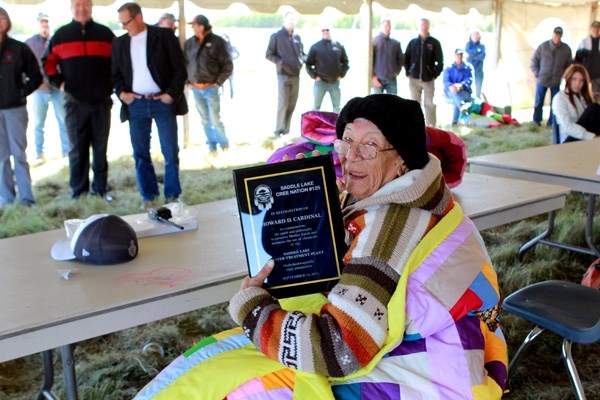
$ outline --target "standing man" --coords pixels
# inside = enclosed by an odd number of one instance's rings
[[[535,100],[533,116],[533,122],[539,126],[542,121],[544,100],[548,89],[550,89],[550,103],[560,89],[560,85],[563,74],[566,69],[572,62],[572,52],[569,46],[561,41],[563,30],[560,26],[553,29],[552,39],[542,42],[535,51],[532,57],[530,67],[536,79],[536,85]],[[553,115],[551,107],[547,125],[550,126],[553,124]]]
[[[188,78],[195,99],[196,107],[200,115],[209,148],[209,155],[214,157],[218,155],[217,146],[218,144],[223,152],[229,150],[229,142],[225,132],[225,128],[220,116],[220,99],[219,89],[231,75],[233,71],[233,65],[226,41],[220,36],[213,34],[210,22],[204,15],[197,15],[191,23],[195,35],[185,41],[185,60]]]
[[[434,94],[434,81],[443,72],[443,54],[440,42],[429,34],[430,21],[424,18],[420,20],[419,31],[419,36],[409,42],[406,52],[405,59],[405,65],[406,73],[409,79],[409,86],[411,98],[417,101],[424,106],[426,125],[436,126],[436,106],[433,102]]]
[[[313,110],[320,110],[325,93],[329,93],[334,113],[339,113],[341,96],[340,87],[340,81],[346,74],[349,68],[349,64],[347,55],[344,46],[338,42],[331,39],[331,34],[329,26],[323,26],[321,30],[322,32],[322,39],[311,46],[306,61],[306,68],[308,73],[314,80],[313,94],[314,98]]]
[[[592,21],[590,28],[590,35],[582,40],[577,51],[576,58],[576,62],[583,64],[589,73],[592,84],[592,89],[595,100],[600,102],[600,21]]]
[[[300,70],[305,60],[305,55],[302,42],[300,36],[294,33],[297,21],[296,13],[289,11],[284,14],[284,23],[281,29],[271,35],[265,57],[276,65],[278,85],[278,100],[275,135],[277,137],[288,134],[290,130],[290,124],[293,112],[296,105],[299,92],[299,79]]]
[[[446,68],[443,73],[444,93],[445,97],[454,105],[454,110],[452,122],[452,127],[457,125],[461,106],[471,101],[473,73],[471,65],[464,62],[463,57],[464,51],[461,49],[456,49],[454,55],[455,62]]]
[[[35,146],[38,161],[45,162],[44,149],[44,127],[49,104],[51,101],[58,124],[59,132],[61,144],[62,156],[67,158],[70,148],[69,139],[65,123],[65,97],[63,92],[50,85],[47,79],[44,79],[42,85],[32,94],[33,102]],[[39,33],[34,35],[24,42],[30,47],[41,66],[41,58],[47,46],[50,34],[49,18],[47,14],[43,13],[39,13],[37,17],[37,21],[39,25]]]
[[[112,197],[106,195],[108,173],[107,148],[110,126],[112,101],[110,97],[112,93],[111,74],[111,46],[114,35],[110,29],[92,21],[92,0],[71,0],[72,22],[58,29],[51,39],[42,60],[45,73],[52,85],[64,91],[66,96],[65,111],[65,120],[71,147],[69,153],[70,185],[73,199],[89,192],[93,195],[102,196],[111,201]],[[93,153],[92,169],[94,174],[90,192],[89,172],[90,164],[90,145]]]
[[[175,16],[171,13],[163,13],[159,19],[158,24],[159,27],[171,29],[174,33],[177,29],[176,25],[176,21]]]
[[[35,204],[26,152],[27,142],[26,131],[28,119],[26,104],[26,96],[36,90],[42,82],[42,77],[36,57],[27,45],[7,35],[12,26],[11,20],[5,9],[0,6],[0,208],[15,201],[17,197],[22,205],[30,207]],[[14,169],[11,165],[11,155],[13,163]]]
[[[391,29],[391,21],[389,17],[384,17],[381,21],[381,32],[373,39],[373,70],[372,83],[373,93],[378,94],[384,93],[397,94],[397,77],[400,73],[401,69],[404,64],[404,56],[400,42],[390,37]]]
[[[164,195],[166,203],[176,200],[182,192],[179,177],[179,153],[176,115],[182,115],[188,112],[186,99],[183,92],[187,75],[185,69],[183,54],[179,43],[172,30],[145,25],[140,5],[133,3],[126,3],[117,10],[119,21],[127,33],[114,40],[112,51],[112,77],[115,91],[122,103],[121,114],[121,122],[129,120],[129,128],[135,163],[138,187],[145,206],[159,196],[158,183],[150,153],[152,119],[156,122],[162,154],[164,158]]]
[[[476,90],[476,97],[480,99],[483,79],[484,78],[483,63],[486,56],[486,52],[485,45],[481,44],[481,36],[479,31],[473,31],[470,36],[465,48],[465,52],[467,53],[467,62],[473,66]]]

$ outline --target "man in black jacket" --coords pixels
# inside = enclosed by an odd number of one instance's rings
[[[26,97],[42,84],[42,77],[37,59],[33,53],[27,45],[8,36],[12,24],[7,11],[0,6],[0,209],[6,204],[13,203],[17,195],[21,204],[31,207],[35,202],[32,190],[30,172],[26,154],[27,141],[26,136],[27,120]],[[15,183],[19,191],[15,191]],[[11,155],[13,162],[11,166]]]
[[[188,74],[188,79],[207,139],[210,156],[217,156],[217,145],[219,145],[222,151],[227,151],[229,147],[229,142],[225,132],[225,128],[220,116],[220,100],[219,89],[232,74],[233,68],[231,57],[226,41],[221,37],[212,33],[212,27],[207,17],[198,14],[191,23],[195,35],[186,40],[184,50],[185,62]]]
[[[306,65],[307,73],[315,80],[313,89],[314,103],[313,110],[320,110],[323,99],[326,93],[329,93],[334,113],[339,113],[341,96],[340,87],[340,81],[346,74],[349,68],[349,64],[347,55],[344,46],[338,42],[331,39],[331,32],[328,25],[324,25],[321,30],[322,32],[322,39],[311,46],[306,61]]]
[[[428,19],[420,19],[419,36],[410,41],[406,50],[405,59],[405,67],[407,76],[409,79],[409,87],[411,99],[417,101],[424,107],[426,123],[426,125],[436,126],[436,106],[433,102],[434,94],[434,81],[443,72],[443,55],[440,42],[429,34],[430,23]]]
[[[278,100],[275,135],[277,137],[284,135],[289,133],[291,118],[296,105],[299,92],[299,76],[301,68],[305,60],[305,56],[302,42],[300,36],[294,33],[294,29],[296,26],[296,13],[289,11],[285,13],[283,27],[278,31],[272,34],[270,38],[265,57],[276,65],[278,84]]]
[[[378,94],[384,93],[397,94],[398,90],[397,85],[397,76],[399,75],[404,64],[404,56],[400,42],[390,37],[391,31],[391,21],[390,17],[383,17],[380,22],[381,32],[373,39],[373,76],[371,77],[373,93]]]
[[[156,124],[165,165],[164,180],[164,197],[167,202],[177,199],[182,192],[179,177],[179,152],[176,115],[187,114],[187,103],[183,93],[185,82],[187,77],[182,50],[172,30],[145,25],[140,5],[133,3],[126,3],[118,9],[118,19],[128,33],[114,40],[112,52],[112,77],[115,91],[122,103],[121,116],[122,123],[128,118],[138,185],[145,206],[160,195],[156,176],[150,153],[150,140],[152,119]]]
[[[71,7],[73,21],[57,30],[52,38],[42,59],[44,71],[52,85],[66,92],[65,119],[71,147],[69,153],[70,183],[73,199],[89,192],[90,144],[93,151],[93,160],[92,167],[94,174],[91,193],[100,196],[106,196],[108,171],[107,150],[112,103],[111,97],[112,87],[110,78],[111,70],[111,46],[114,35],[110,29],[92,21],[92,0],[71,0]],[[109,195],[106,200],[112,200]]]

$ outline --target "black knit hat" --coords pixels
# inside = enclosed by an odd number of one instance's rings
[[[429,159],[426,147],[426,136],[424,115],[418,102],[401,98],[395,95],[385,94],[374,94],[364,97],[357,97],[350,100],[341,111],[336,122],[336,130],[337,138],[341,139],[346,125],[359,118],[367,119],[375,124],[400,155],[409,169],[422,169],[427,163]]]

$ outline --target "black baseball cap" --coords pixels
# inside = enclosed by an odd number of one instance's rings
[[[203,15],[196,15],[189,24],[195,24],[204,26],[205,29],[208,30],[212,29],[212,26],[211,26],[207,17]]]
[[[122,263],[132,260],[137,256],[139,247],[135,231],[128,223],[118,216],[109,214],[95,214],[85,219],[79,226],[71,239],[60,240],[53,245],[51,252],[53,259],[62,261],[75,259],[92,264],[106,265]]]
[[[555,27],[553,31],[556,34],[563,35],[563,31],[562,27],[558,26],[559,27]]]

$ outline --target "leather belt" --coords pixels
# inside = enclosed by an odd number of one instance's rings
[[[140,96],[141,96],[142,99],[154,100],[157,97],[163,94],[163,92],[156,92],[158,93],[148,94],[139,94],[135,93]]]

